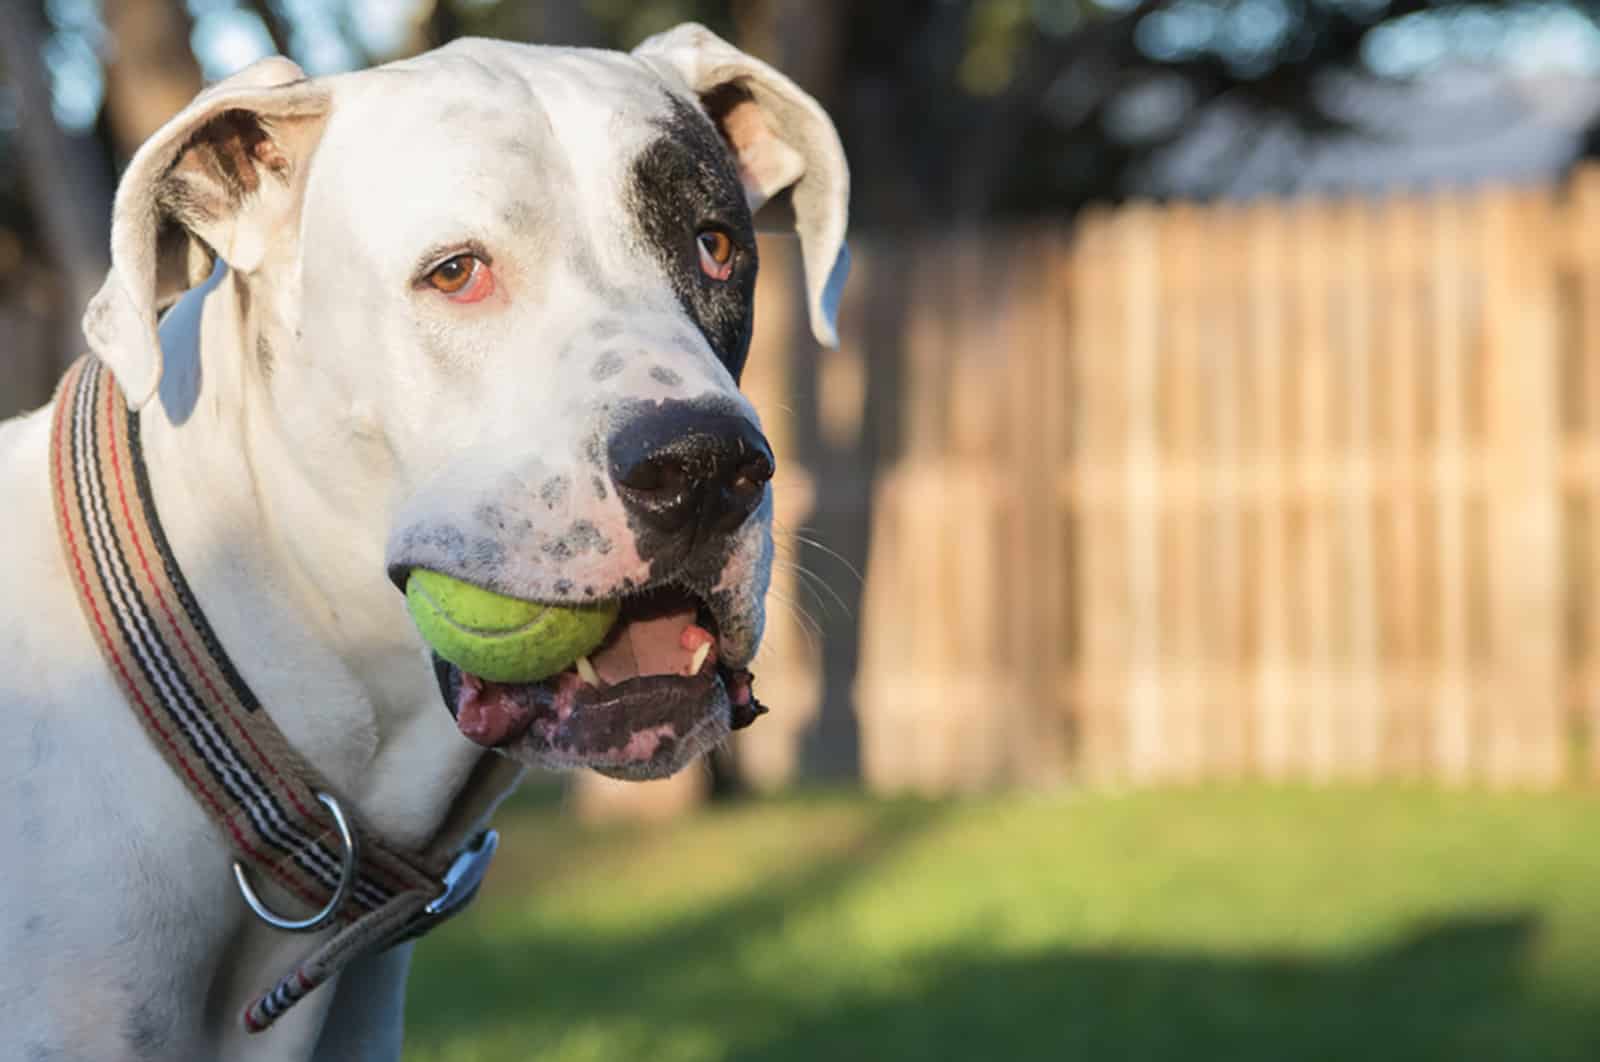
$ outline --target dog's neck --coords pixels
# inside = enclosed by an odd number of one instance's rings
[[[363,822],[393,844],[420,848],[436,830],[483,751],[461,737],[441,704],[429,667],[409,629],[403,598],[386,579],[382,560],[388,498],[381,484],[338,493],[306,473],[311,463],[333,464],[360,456],[336,451],[338,431],[314,439],[286,437],[301,430],[284,421],[273,387],[293,387],[291,380],[272,381],[271,356],[299,358],[291,331],[274,327],[274,318],[239,276],[220,270],[207,285],[187,294],[161,324],[168,374],[159,402],[146,407],[141,426],[156,506],[183,571],[225,649],[287,738],[357,811]],[[289,396],[332,424],[349,419],[334,395],[306,393]]]

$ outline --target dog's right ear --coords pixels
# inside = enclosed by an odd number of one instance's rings
[[[112,370],[130,407],[139,409],[157,393],[162,371],[162,353],[157,331],[157,314],[184,291],[206,278],[218,257],[245,274],[260,266],[277,236],[296,222],[308,161],[321,135],[330,105],[329,92],[309,81],[292,61],[277,57],[265,59],[206,89],[140,147],[119,182],[112,216],[111,267],[105,283],[87,307],[82,326],[91,350]]]

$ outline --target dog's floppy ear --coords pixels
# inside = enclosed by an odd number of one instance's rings
[[[112,369],[131,408],[140,408],[157,392],[162,370],[162,354],[157,333],[157,314],[183,291],[205,279],[218,256],[232,268],[247,273],[260,265],[276,232],[294,219],[310,154],[320,136],[329,105],[328,93],[310,82],[292,61],[276,57],[263,60],[208,88],[139,147],[119,182],[112,216],[111,267],[105,283],[87,307],[82,326],[91,350]]]
[[[845,238],[848,213],[849,175],[844,153],[834,125],[817,101],[776,70],[727,43],[699,24],[687,23],[643,41],[632,53],[664,76],[674,75],[696,94],[732,149],[752,212],[785,189],[790,189],[795,224],[802,246],[812,330],[821,344],[837,346],[836,312],[850,263]]]

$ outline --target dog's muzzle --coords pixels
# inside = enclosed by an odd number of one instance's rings
[[[644,778],[668,775],[766,711],[754,697],[749,661],[758,638],[760,593],[765,589],[765,567],[732,562],[739,549],[751,550],[755,529],[747,527],[766,499],[774,468],[771,450],[753,421],[730,402],[668,401],[642,408],[615,428],[606,448],[607,468],[639,558],[648,564],[649,578],[642,587],[622,577],[595,596],[619,599],[619,616],[601,645],[551,677],[528,683],[494,682],[435,657],[438,687],[461,732],[471,740],[538,767],[586,767],[619,777]],[[405,572],[390,573],[403,587]]]

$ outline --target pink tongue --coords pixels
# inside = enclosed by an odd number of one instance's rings
[[[495,747],[525,731],[531,721],[531,712],[509,697],[502,688],[491,684],[485,684],[475,676],[463,672],[456,717],[459,730],[469,739],[486,747]]]
[[[613,639],[594,654],[591,660],[601,681],[610,685],[641,676],[658,675],[690,675],[694,654],[701,641],[712,641],[711,635],[694,625],[694,610],[684,610],[657,617],[636,619],[622,624]]]
[[[714,663],[715,637],[694,623],[694,610],[688,609],[656,617],[636,619],[619,624],[609,641],[590,657],[601,683],[608,686],[643,676],[667,675],[692,676],[696,653],[703,646],[711,646]],[[485,747],[497,747],[524,734],[532,723],[534,711],[509,695],[506,688],[462,671],[455,718],[462,735]],[[582,685],[577,674],[569,670],[554,677],[555,699],[550,705],[560,718],[566,718]]]

